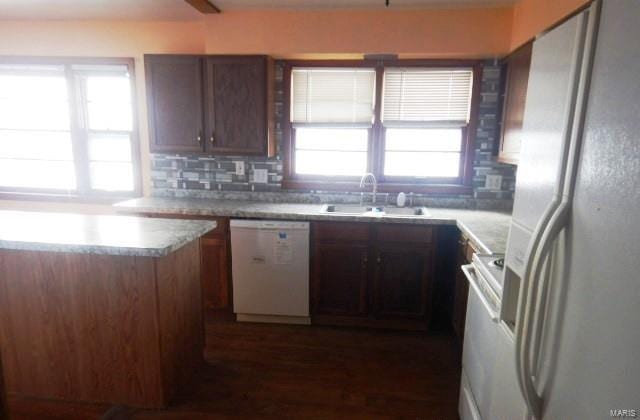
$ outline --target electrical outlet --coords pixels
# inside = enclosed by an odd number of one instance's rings
[[[502,175],[491,174],[487,174],[486,177],[485,184],[485,188],[493,190],[500,190],[502,185],[502,179],[503,179]]]
[[[253,182],[256,183],[267,183],[268,181],[268,170],[266,169],[254,169],[253,174]]]
[[[244,176],[245,174],[245,165],[244,161],[234,161],[235,167],[235,174],[240,176]]]

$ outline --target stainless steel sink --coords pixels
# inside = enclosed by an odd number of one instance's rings
[[[393,207],[371,206],[363,206],[347,204],[327,204],[322,206],[320,212],[323,213],[341,215],[357,215],[397,217],[429,217],[430,215],[426,207]]]
[[[384,211],[382,207],[366,206],[353,205],[345,204],[327,204],[322,207],[321,213],[342,214],[347,215],[374,214],[380,214]]]
[[[384,209],[385,215],[394,216],[424,217],[428,217],[429,213],[426,207],[385,207]]]

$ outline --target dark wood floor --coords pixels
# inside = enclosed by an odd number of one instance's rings
[[[9,398],[9,406],[12,420],[24,419],[189,419],[263,418],[268,419],[457,419],[457,401],[459,382],[459,358],[452,336],[446,333],[432,334],[319,327],[243,324],[210,320],[206,324],[207,344],[205,356],[207,363],[193,389],[187,390],[170,409],[159,411],[138,410],[89,404],[79,405],[29,399]]]

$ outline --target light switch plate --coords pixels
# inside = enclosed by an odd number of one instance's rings
[[[244,161],[234,161],[235,167],[235,174],[241,176],[245,175],[245,165]]]
[[[495,190],[500,190],[502,185],[502,179],[503,179],[502,175],[491,174],[487,174],[486,177],[485,184],[485,188]]]
[[[266,169],[254,169],[253,174],[253,182],[256,183],[267,183],[268,181],[268,170]]]

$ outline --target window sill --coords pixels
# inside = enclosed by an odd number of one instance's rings
[[[378,192],[385,193],[395,193],[399,192],[412,193],[435,194],[452,195],[450,194],[462,195],[473,194],[473,188],[469,186],[457,184],[423,184],[391,183],[378,183]],[[289,179],[282,181],[282,188],[288,190],[312,190],[329,191],[352,192],[362,192],[359,182],[347,181],[324,181],[302,180]],[[371,188],[367,186],[367,191]]]
[[[121,201],[127,200],[140,197],[141,195],[137,194],[118,196],[89,196],[67,195],[40,193],[4,192],[0,191],[0,200],[25,201],[50,202],[59,203],[87,204],[104,205],[111,205]]]

